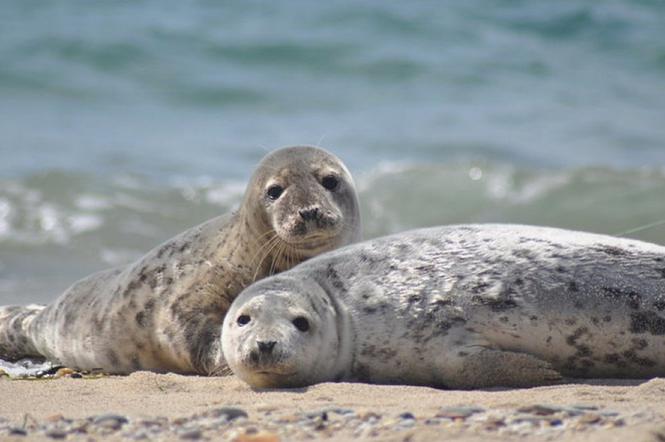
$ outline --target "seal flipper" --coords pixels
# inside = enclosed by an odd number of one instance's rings
[[[451,379],[446,379],[444,383],[447,387],[465,389],[497,387],[513,387],[522,388],[554,384],[562,380],[561,374],[552,367],[550,363],[531,355],[524,353],[483,348],[479,349],[469,351],[462,361],[462,369]]]
[[[41,305],[30,305],[26,306],[6,306],[0,307],[0,358],[10,361],[14,361],[26,357],[42,357],[35,347],[33,342],[28,332],[30,324],[45,307]]]

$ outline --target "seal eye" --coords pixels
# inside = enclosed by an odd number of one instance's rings
[[[271,185],[267,190],[267,195],[269,199],[273,200],[277,200],[282,194],[284,190],[282,186],[276,185]]]
[[[237,324],[242,327],[243,326],[247,324],[251,321],[251,319],[249,315],[240,315],[237,319]]]
[[[292,322],[293,324],[299,331],[304,332],[308,331],[310,327],[307,319],[303,317],[296,317]]]
[[[332,175],[328,175],[323,178],[321,182],[322,186],[326,189],[330,191],[334,190],[338,187],[339,183],[339,179],[336,177]]]

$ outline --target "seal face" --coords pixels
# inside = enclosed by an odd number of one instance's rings
[[[254,281],[285,270],[317,254],[357,241],[361,231],[358,201],[352,177],[342,162],[333,155],[319,148],[304,146],[280,149],[269,154],[259,164],[250,181],[238,211],[230,216],[221,216],[186,231],[156,248],[132,264],[92,275],[76,283],[49,307],[0,307],[0,357],[11,359],[26,356],[42,356],[65,365],[82,369],[100,368],[111,373],[125,373],[137,370],[172,371],[184,373],[218,374],[226,369],[220,342],[221,325],[228,307],[239,292]]]
[[[558,381],[561,376],[643,378],[665,376],[665,247],[638,241],[559,229],[512,225],[464,225],[417,230],[357,244],[319,256],[289,271],[255,283],[243,291],[231,307],[223,326],[223,349],[229,365],[237,375],[254,387],[294,387],[325,381],[341,380],[467,388],[544,385]]]

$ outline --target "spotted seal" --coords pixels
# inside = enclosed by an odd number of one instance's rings
[[[132,264],[94,274],[76,283],[48,307],[0,307],[0,357],[11,360],[24,356],[42,356],[64,365],[81,369],[102,369],[107,372],[120,373],[144,370],[207,374],[220,373],[225,368],[220,339],[222,319],[233,299],[245,286],[268,275],[283,271],[315,255],[358,240],[360,236],[359,206],[352,177],[342,162],[333,155],[319,148],[302,146],[281,149],[270,153],[260,162],[249,183],[240,207],[234,214],[215,218],[188,230],[159,246]]]
[[[463,225],[417,230],[353,245],[322,255],[279,275],[262,280],[244,290],[231,307],[223,325],[223,351],[233,372],[254,387],[292,387],[337,380],[424,385],[453,388],[522,387],[554,383],[562,376],[644,378],[665,375],[665,247],[638,241],[552,228],[511,225]]]

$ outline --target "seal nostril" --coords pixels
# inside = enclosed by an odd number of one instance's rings
[[[316,219],[319,215],[319,211],[318,207],[311,207],[313,208],[302,209],[298,210],[300,215],[303,220],[308,221]]]
[[[257,345],[261,353],[271,353],[276,343],[276,341],[257,341]]]

